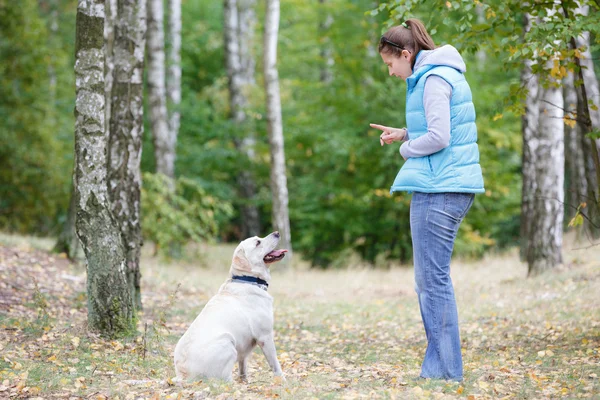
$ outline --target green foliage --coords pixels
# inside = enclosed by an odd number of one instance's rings
[[[0,143],[0,229],[47,234],[55,229],[57,220],[61,214],[65,214],[68,204],[72,165],[72,120],[73,94],[64,92],[71,87],[72,74],[67,67],[69,56],[56,34],[50,34],[48,20],[39,15],[38,1],[24,0],[18,2],[0,1],[0,106]],[[72,13],[59,13],[58,24]],[[64,22],[66,27],[74,27],[74,20]]]
[[[437,44],[452,43],[465,57],[477,112],[481,161],[487,193],[478,196],[461,228],[454,253],[478,257],[491,247],[514,245],[519,229],[521,177],[520,104],[519,77],[521,60],[538,52],[544,38],[549,42],[570,32],[597,31],[597,14],[578,18],[538,24],[525,41],[521,41],[521,19],[527,5],[515,2],[427,1],[392,1],[374,6],[371,0],[328,0],[323,3],[292,0],[282,2],[278,55],[293,248],[316,266],[345,265],[344,255],[357,255],[377,265],[385,265],[387,260],[410,261],[412,252],[408,213],[410,194],[389,195],[389,188],[402,163],[396,146],[381,147],[369,122],[404,127],[405,83],[389,77],[376,49],[381,32],[409,16],[422,18]],[[145,238],[156,242],[161,253],[177,257],[186,242],[218,236],[223,241],[239,240],[239,211],[242,205],[236,183],[240,171],[251,170],[259,193],[251,201],[259,207],[263,232],[269,232],[271,221],[269,154],[261,71],[263,4],[258,3],[254,50],[257,61],[256,86],[249,92],[248,123],[240,128],[230,122],[228,88],[224,58],[222,1],[189,0],[183,3],[181,128],[178,136],[176,171],[179,178],[172,193],[162,178],[145,173],[142,197],[142,227]],[[0,0],[0,111],[0,142],[0,228],[40,233],[52,233],[66,214],[71,182],[74,91],[72,65],[76,1],[38,2],[31,0],[12,2]],[[256,132],[256,157],[251,160],[237,152],[234,142],[250,131]],[[154,171],[151,133],[146,128],[142,158],[142,171]],[[57,34],[50,34],[51,18],[48,4],[59,4]],[[326,66],[333,77],[329,83],[320,79]],[[487,59],[482,66],[473,54],[483,51]],[[571,66],[561,59],[555,74]],[[51,91],[50,72],[55,71],[57,85]],[[330,50],[332,64],[328,63],[325,47]],[[325,28],[328,15],[333,22]],[[563,2],[570,10],[572,2]]]
[[[178,178],[173,184],[168,177],[161,174],[144,173],[143,177],[142,200],[142,230],[144,238],[154,242],[156,251],[171,257],[181,255],[183,246],[190,241],[199,241],[213,238],[217,235],[219,223],[231,215],[231,207],[229,203],[221,201],[210,195],[196,182],[190,179],[183,177]]]

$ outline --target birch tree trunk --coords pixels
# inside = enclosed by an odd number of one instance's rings
[[[578,114],[584,122],[581,131],[581,139],[584,155],[587,184],[586,202],[588,205],[585,211],[589,219],[584,221],[584,229],[593,238],[600,238],[600,139],[595,140],[585,137],[588,132],[600,130],[600,90],[594,67],[594,63],[590,49],[590,42],[589,33],[587,32],[575,39],[571,46],[583,49],[581,58],[574,61],[579,67],[578,79],[584,84],[576,87],[579,105]],[[579,14],[588,15],[588,6],[578,9]]]
[[[277,45],[280,9],[279,0],[267,0],[264,30],[264,57],[263,62],[266,99],[267,118],[271,160],[271,169],[270,173],[273,209],[273,227],[281,233],[281,247],[289,249],[290,263],[292,252],[290,226],[289,219],[287,179],[286,174],[280,95],[278,72],[276,67],[277,57]]]
[[[108,136],[110,133],[110,120],[111,116],[112,94],[114,62],[114,56],[113,52],[114,42],[114,30],[117,8],[117,0],[105,0],[105,9],[106,13],[104,33],[105,45],[105,115],[105,127]]]
[[[533,140],[538,130],[539,118],[539,86],[538,77],[532,73],[533,61],[525,57],[523,70],[521,74],[521,84],[527,91],[527,96],[525,102],[525,111],[522,117],[522,136],[523,140],[522,161],[522,190],[521,213],[520,238],[520,255],[522,261],[526,261],[529,244],[529,233],[531,230],[531,215],[533,204],[533,196],[536,190],[535,169],[536,160]],[[527,13],[524,17],[524,31],[528,32],[532,24],[532,16]]]
[[[180,125],[180,119],[181,87],[181,31],[182,27],[181,16],[181,0],[168,0],[168,8],[169,12],[168,25],[168,41],[170,45],[168,53],[168,69],[169,73],[166,81],[167,85],[167,96],[168,102],[167,106],[170,137],[176,144]]]
[[[134,328],[134,306],[127,282],[125,253],[117,222],[111,212],[107,189],[107,165],[106,152],[107,140],[105,127],[104,46],[104,36],[105,9],[103,0],[79,0],[76,19],[75,69],[76,83],[75,123],[76,183],[75,189],[77,208],[77,232],[86,256],[87,267],[88,321],[90,329],[112,336],[120,334]]]
[[[581,124],[577,123],[577,104],[578,102],[576,89],[574,83],[574,74],[570,71],[563,81],[563,90],[565,102],[565,139],[565,186],[566,190],[565,197],[566,204],[565,211],[565,221],[569,222],[575,215],[576,209],[581,203],[586,201],[587,189],[585,162],[581,129]]]
[[[165,77],[164,31],[163,24],[164,16],[162,0],[148,0],[147,27],[148,84],[150,110],[150,123],[153,139],[156,167],[156,171],[174,179],[175,147],[176,143],[170,134],[167,119]]]
[[[253,32],[253,0],[240,0],[239,5],[237,0],[225,0],[224,19],[226,60],[229,85],[231,115],[240,135],[234,139],[235,146],[246,158],[251,166],[255,158],[255,142],[254,133],[248,127],[246,111],[248,100],[245,93],[248,87],[254,83],[254,75],[255,65],[251,51]],[[257,205],[253,203],[256,196],[255,180],[250,168],[246,168],[238,174],[237,180],[238,187],[242,201],[241,209],[242,237],[256,236],[260,234],[260,219]]]
[[[138,310],[142,309],[140,282],[141,275],[139,261],[142,242],[140,219],[140,206],[141,174],[140,169],[143,128],[143,77],[146,23],[146,0],[118,0],[114,29],[114,77],[112,87],[112,99],[113,105],[110,126],[108,161],[108,172],[109,192],[113,213],[119,225],[125,248],[129,289]]]
[[[529,276],[535,276],[553,268],[562,263],[562,247],[564,204],[564,103],[560,82],[551,79],[549,87],[540,87],[539,118],[538,130],[528,144],[535,160],[534,169],[533,197],[531,201],[531,214],[527,256]],[[551,70],[552,59],[546,69]]]

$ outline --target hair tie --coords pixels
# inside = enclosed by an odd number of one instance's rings
[[[404,22],[400,25],[407,29],[410,29],[406,23],[407,22]]]

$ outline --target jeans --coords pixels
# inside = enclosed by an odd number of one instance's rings
[[[457,310],[453,286],[450,275],[450,263],[455,240],[460,224],[473,203],[474,194],[466,193],[428,193],[414,192],[410,206],[410,221],[413,249],[416,291],[418,295],[419,305],[428,343],[420,375],[424,378],[450,379],[460,381],[463,377],[463,370]]]

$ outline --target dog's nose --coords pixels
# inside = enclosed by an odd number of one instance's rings
[[[280,237],[280,233],[277,231],[273,232],[273,233],[276,237]]]

